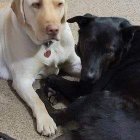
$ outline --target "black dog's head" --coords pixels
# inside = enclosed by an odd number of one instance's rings
[[[132,27],[130,23],[126,19],[113,17],[98,17],[90,15],[91,14],[87,14],[84,16],[77,16],[72,18],[67,21],[70,23],[77,22],[80,28],[79,33],[79,39],[76,52],[80,56],[82,63],[82,65],[81,80],[86,81],[90,81],[94,82],[99,79],[103,72],[104,72],[109,69],[112,65],[117,63],[117,61],[119,61],[124,50],[127,50],[126,44],[129,43],[133,36],[133,34],[137,27]]]

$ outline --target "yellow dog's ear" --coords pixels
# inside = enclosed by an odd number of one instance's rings
[[[24,9],[23,4],[24,6],[24,0],[13,0],[11,7],[17,18],[20,24],[24,25],[25,24],[25,20]]]
[[[63,23],[65,23],[67,19],[67,3],[65,1],[64,13],[64,15],[61,21]]]

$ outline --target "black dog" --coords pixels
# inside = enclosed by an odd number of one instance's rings
[[[127,20],[122,18],[106,17],[97,17],[89,15],[84,16],[78,16],[68,20],[69,23],[77,22],[80,28],[79,33],[79,41],[77,47],[77,52],[81,59],[82,63],[81,79],[80,82],[71,82],[57,76],[51,76],[43,81],[44,88],[48,86],[59,92],[71,101],[74,101],[68,108],[52,115],[58,124],[63,124],[68,121],[75,120],[79,125],[79,129],[70,132],[61,136],[56,140],[139,140],[140,136],[140,112],[139,108],[140,90],[140,26],[132,26]]]

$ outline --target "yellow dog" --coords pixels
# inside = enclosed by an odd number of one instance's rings
[[[76,55],[74,47],[74,40],[69,26],[66,22],[66,4],[65,0],[14,0],[10,3],[1,6],[0,14],[0,20],[1,18],[0,27],[0,77],[5,79],[9,79],[13,80],[13,86],[19,95],[28,105],[32,110],[37,122],[37,131],[42,134],[48,136],[55,134],[57,128],[55,123],[48,113],[43,103],[40,99],[35,91],[32,86],[33,83],[40,73],[46,76],[50,74],[58,74],[60,66],[66,71],[74,75],[79,75],[81,68],[81,63],[79,57]],[[49,45],[49,48],[44,45],[50,41],[53,43]]]

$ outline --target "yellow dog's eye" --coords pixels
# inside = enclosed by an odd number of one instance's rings
[[[63,6],[63,3],[61,2],[59,3],[58,4],[59,7]]]
[[[37,3],[33,3],[32,6],[33,8],[38,9],[41,7],[41,3],[39,2]]]

